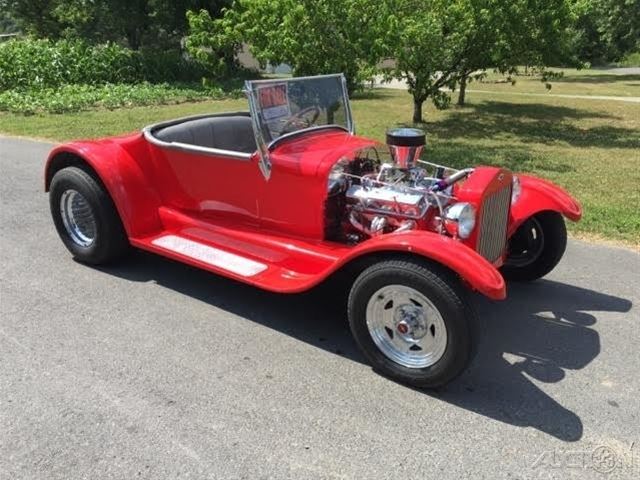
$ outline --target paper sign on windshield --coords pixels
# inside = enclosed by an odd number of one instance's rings
[[[267,121],[289,116],[290,112],[286,83],[284,83],[262,87],[258,89],[258,99],[263,118]]]

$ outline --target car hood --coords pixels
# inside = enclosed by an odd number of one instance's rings
[[[364,137],[360,137],[338,129],[310,132],[284,140],[276,145],[269,155],[273,164],[287,170],[295,170],[298,174],[324,176],[339,159],[361,149],[377,145],[378,142]]]

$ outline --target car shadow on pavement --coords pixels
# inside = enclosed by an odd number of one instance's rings
[[[598,332],[593,328],[598,319],[589,312],[628,312],[632,305],[628,300],[549,280],[541,280],[526,284],[510,283],[508,300],[495,303],[477,295],[474,299],[483,333],[476,357],[467,371],[446,389],[433,396],[479,414],[517,426],[532,427],[564,441],[578,441],[583,435],[583,426],[579,416],[556,401],[537,385],[544,383],[557,383],[564,379],[567,371],[583,369],[600,353],[600,340]]]
[[[549,280],[542,280],[529,284],[513,284],[509,286],[509,298],[501,302],[492,302],[478,295],[471,295],[479,317],[479,342],[475,357],[468,370],[448,386],[438,391],[420,391],[426,395],[498,421],[521,427],[531,427],[564,441],[577,441],[582,437],[583,427],[579,416],[559,403],[538,387],[538,383],[556,383],[563,380],[567,371],[583,369],[600,353],[599,333],[593,328],[598,319],[589,312],[627,312],[633,306],[629,300]],[[135,252],[126,263],[98,270],[132,281],[146,282],[150,281],[285,334],[353,361],[365,363],[350,335],[343,306],[344,294],[327,287],[303,294],[285,295],[270,293],[185,265],[142,252]]]

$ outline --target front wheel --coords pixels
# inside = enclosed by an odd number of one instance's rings
[[[91,264],[104,264],[121,257],[129,248],[128,240],[118,213],[108,193],[95,176],[85,169],[73,166],[65,168],[57,172],[52,179],[49,198],[51,212],[56,229],[63,243],[77,260]]]
[[[446,270],[411,260],[391,260],[377,263],[367,269],[356,279],[350,292],[348,310],[350,327],[358,346],[374,368],[389,377],[404,383],[423,388],[436,388],[444,385],[459,375],[469,362],[472,342],[469,322],[474,321],[472,311],[464,301],[464,292],[457,279]]]
[[[552,271],[562,258],[566,249],[567,235],[564,219],[560,213],[553,211],[544,211],[529,218],[520,226],[509,240],[507,257],[504,265],[501,269],[502,274],[507,280],[522,281],[530,281],[538,279]]]

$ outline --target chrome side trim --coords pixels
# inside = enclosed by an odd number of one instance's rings
[[[252,154],[221,149],[211,148],[177,142],[172,142],[167,145],[175,149],[189,152],[190,151],[200,153],[207,155],[211,155],[229,157],[247,160],[251,159]]]
[[[171,149],[213,156],[221,156],[245,161],[250,159],[253,154],[228,150],[205,147],[177,142],[166,142],[158,139],[152,134],[155,130],[179,124],[187,121],[215,117],[244,116],[250,116],[249,112],[243,111],[241,112],[226,112],[218,114],[205,114],[190,116],[172,120],[161,122],[144,127],[142,131],[145,139],[150,143],[161,148]]]

